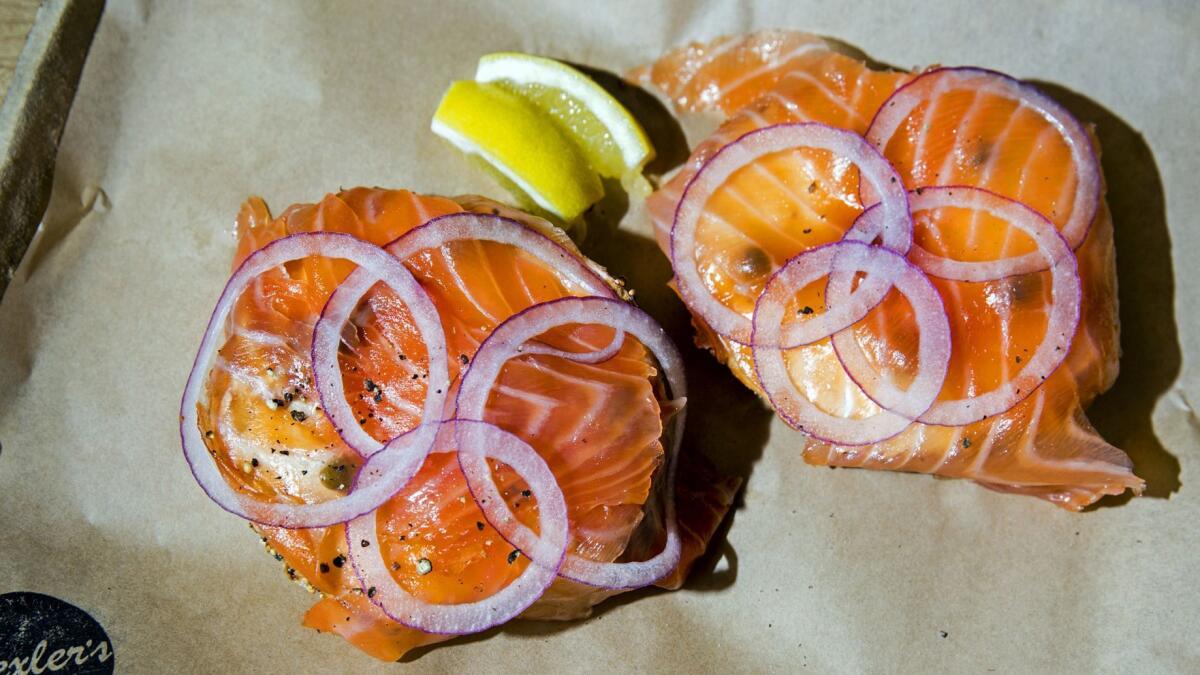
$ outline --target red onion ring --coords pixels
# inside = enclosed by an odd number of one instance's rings
[[[417,599],[397,583],[383,554],[378,536],[377,511],[357,518],[348,523],[346,531],[349,555],[363,590],[388,616],[406,626],[429,633],[458,635],[478,632],[503,623],[517,616],[537,600],[554,580],[565,555],[569,537],[567,508],[562,492],[547,464],[531,447],[517,436],[485,422],[452,420],[443,423],[432,452],[447,452],[455,450],[457,437],[465,428],[481,442],[469,446],[458,445],[460,461],[467,454],[486,468],[488,458],[497,459],[512,468],[526,481],[538,500],[537,559],[532,560],[515,580],[493,595],[477,601],[454,604],[432,604]]]
[[[369,268],[359,267],[330,295],[314,327],[310,353],[315,387],[322,405],[338,434],[347,445],[364,457],[370,457],[384,446],[355,422],[356,418],[345,396],[338,353],[342,337],[342,329],[367,291],[382,279]],[[441,417],[449,389],[448,357],[445,336],[439,315],[432,301],[405,266],[393,258],[414,288],[400,294],[412,316],[427,350],[429,375],[421,420],[437,420]]]
[[[488,241],[510,245],[534,256],[567,280],[577,285],[591,294],[606,297],[616,297],[616,293],[583,258],[542,234],[512,219],[497,215],[461,212],[436,217],[404,234],[386,246],[387,250],[401,260],[406,260],[419,251],[438,247],[454,241],[471,240]]]
[[[899,177],[888,161],[862,137],[851,132],[817,123],[778,124],[749,132],[720,149],[691,178],[676,209],[670,240],[670,255],[680,295],[691,310],[703,318],[713,331],[736,342],[750,345],[753,329],[751,320],[726,306],[711,295],[700,276],[695,259],[695,238],[701,216],[711,195],[736,171],[769,154],[797,148],[814,148],[830,151],[858,166],[862,180],[879,195],[884,225],[881,233],[884,245],[895,250],[908,250],[912,235],[912,224],[907,195]],[[862,289],[881,295],[887,291],[871,285]]]
[[[615,297],[615,292],[579,257],[553,241],[516,221],[500,216],[461,212],[437,217],[411,230],[387,245],[387,250],[399,260],[407,260],[420,251],[463,240],[489,241],[513,246],[538,258],[562,277],[592,295]],[[315,326],[312,347],[315,386],[322,405],[344,442],[367,458],[383,446],[355,422],[356,417],[346,397],[337,356],[342,327],[363,297],[380,279],[369,270],[359,269],[352,273],[332,294]],[[430,377],[426,394],[423,419],[440,419],[449,390],[449,381],[444,335],[439,322],[436,329],[439,341],[424,339],[429,349]],[[427,322],[417,321],[422,337],[427,337]],[[417,316],[413,304],[409,302],[410,310]]]
[[[681,399],[687,396],[681,356],[660,325],[638,308],[618,300],[590,297],[586,298],[565,298],[533,306],[511,317],[496,328],[480,347],[462,379],[457,397],[457,415],[464,419],[482,419],[491,390],[505,362],[523,354],[529,341],[553,328],[569,324],[595,324],[606,325],[637,338],[657,359],[672,396]],[[569,553],[558,572],[564,577],[589,585],[613,589],[635,588],[651,584],[668,574],[678,565],[681,549],[674,499],[677,456],[685,416],[682,410],[677,414],[667,465],[666,542],[662,551],[647,561],[619,563],[597,563]],[[459,434],[460,447],[471,451],[460,452],[459,460],[472,491],[489,521],[508,542],[540,565],[547,560],[536,535],[514,518],[498,492],[486,463],[481,460],[478,448],[481,441],[470,430]]]
[[[405,267],[381,248],[346,234],[317,232],[296,234],[274,241],[248,257],[229,279],[211,316],[186,385],[180,408],[180,430],[184,454],[195,479],[212,500],[231,513],[260,524],[289,528],[321,527],[344,522],[376,508],[402,487],[419,469],[435,439],[439,416],[394,440],[372,455],[359,471],[354,489],[346,496],[314,504],[265,503],[235,490],[226,482],[200,434],[197,409],[206,394],[204,384],[219,349],[222,331],[241,293],[261,274],[290,261],[316,256],[349,260],[415,303],[428,299]]]
[[[924,413],[919,413],[913,418],[923,423],[950,426],[966,425],[1005,412],[1033,393],[1064,361],[1078,326],[1081,310],[1082,290],[1075,257],[1067,241],[1054,225],[1035,211],[1021,204],[977,188],[945,187],[925,189],[913,198],[914,212],[943,207],[978,208],[1002,218],[1031,237],[1039,248],[1036,253],[988,262],[965,262],[937,256],[914,245],[910,255],[914,263],[927,272],[948,279],[970,282],[994,281],[1018,274],[1049,269],[1052,277],[1052,301],[1045,336],[1018,376],[991,391],[966,398],[937,402]],[[909,394],[884,381],[867,362],[861,348],[850,331],[843,331],[833,336],[834,347],[845,370],[869,398],[882,407],[902,415],[912,415],[913,409],[907,403]],[[830,297],[838,297],[848,291],[849,279],[831,279],[828,292]]]
[[[1078,180],[1074,196],[1074,210],[1061,231],[1073,249],[1084,241],[1099,208],[1101,185],[1101,173],[1095,152],[1085,128],[1062,106],[1033,86],[998,72],[979,68],[937,68],[924,73],[898,89],[881,105],[866,134],[867,140],[884,154],[889,142],[909,114],[920,104],[946,91],[960,88],[1010,97],[1039,114],[1058,131],[1070,149],[1076,168]]]
[[[943,385],[951,352],[949,324],[940,295],[926,276],[899,254],[886,248],[851,241],[823,245],[795,256],[770,278],[757,302],[753,318],[753,356],[760,385],[779,414],[789,425],[822,441],[844,445],[863,445],[882,441],[899,433],[932,405]],[[782,344],[783,321],[788,304],[795,292],[825,276],[850,278],[855,272],[865,272],[870,276],[878,276],[905,295],[913,309],[920,331],[918,374],[903,396],[899,412],[885,408],[869,417],[860,419],[838,417],[822,411],[802,394],[792,380],[785,361],[783,348],[772,346]],[[854,298],[848,288],[827,292],[827,302],[839,297]]]

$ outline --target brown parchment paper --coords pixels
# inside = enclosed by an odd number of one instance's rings
[[[0,588],[50,593],[92,612],[112,637],[119,672],[594,672],[599,671],[1034,672],[1200,671],[1200,543],[1200,311],[1200,140],[1194,83],[1200,78],[1200,7],[1187,0],[1135,3],[1113,0],[774,2],[265,2],[113,2],[103,18],[63,140],[50,208],[0,307]],[[227,275],[235,210],[248,193],[261,193],[276,209],[354,184],[378,184],[441,193],[504,194],[427,131],[429,118],[447,82],[472,76],[478,55],[503,48],[534,51],[621,72],[683,42],[759,27],[792,27],[837,37],[882,61],[906,67],[935,63],[984,65],[1042,82],[1099,130],[1116,226],[1125,356],[1119,383],[1092,408],[1093,421],[1110,440],[1130,451],[1151,495],[1073,515],[1032,499],[994,494],[969,483],[918,476],[811,468],[800,461],[798,439],[702,354],[691,358],[694,408],[689,442],[749,480],[727,535],[687,589],[608,604],[599,618],[571,624],[522,623],[426,652],[407,664],[380,664],[334,637],[303,629],[298,619],[314,598],[286,579],[242,522],[213,506],[194,483],[178,449],[177,402],[205,321]],[[687,333],[682,307],[661,286],[667,273],[642,221],[632,216],[591,253],[637,285],[641,301],[681,338]]]

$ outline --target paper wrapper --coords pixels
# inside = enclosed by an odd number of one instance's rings
[[[517,2],[490,3],[151,3],[111,2],[99,29],[62,145],[49,211],[0,308],[0,592],[38,590],[90,611],[109,632],[120,672],[631,671],[1119,671],[1194,671],[1200,664],[1200,590],[1195,559],[1200,555],[1200,370],[1200,228],[1200,159],[1194,87],[1200,76],[1200,8],[1185,2],[767,2],[751,4]],[[1124,356],[1117,386],[1091,408],[1091,418],[1109,440],[1130,451],[1149,494],[1075,515],[1033,499],[995,494],[965,481],[806,466],[799,457],[800,440],[708,357],[692,353],[693,409],[688,442],[749,480],[727,533],[685,590],[625,595],[582,623],[520,623],[426,651],[406,665],[378,663],[337,638],[300,627],[299,618],[315,598],[288,580],[243,522],[214,506],[193,482],[179,450],[177,403],[206,319],[228,273],[235,211],[247,194],[260,193],[277,209],[347,186],[380,184],[433,193],[504,193],[427,130],[431,113],[449,81],[472,76],[478,55],[507,48],[551,55],[620,73],[684,42],[759,27],[790,27],[834,36],[894,65],[980,64],[1040,82],[1099,130],[1116,230]],[[686,313],[664,286],[669,272],[641,219],[629,218],[590,253],[636,286],[641,302],[688,345]]]

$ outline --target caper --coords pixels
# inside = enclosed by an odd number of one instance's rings
[[[770,271],[771,265],[770,259],[762,249],[755,246],[748,246],[734,259],[734,272],[743,281],[751,281],[759,279],[764,276]]]
[[[348,490],[357,468],[355,464],[348,462],[340,462],[333,464],[328,464],[321,469],[320,476],[321,483],[328,489],[338,491],[344,491]]]

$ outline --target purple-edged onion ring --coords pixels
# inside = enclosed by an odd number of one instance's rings
[[[690,180],[677,207],[671,233],[670,257],[680,295],[689,308],[703,319],[717,333],[742,344],[750,344],[753,330],[751,320],[723,304],[711,294],[701,278],[695,258],[695,239],[701,217],[711,196],[733,173],[767,155],[792,149],[809,148],[825,150],[858,167],[862,182],[868,185],[879,198],[882,219],[881,238],[884,246],[899,251],[907,251],[912,235],[912,224],[906,191],[893,167],[862,137],[854,133],[817,123],[797,123],[776,125],[751,131],[720,149]],[[887,289],[871,285],[863,288],[882,298]]]
[[[926,276],[902,256],[886,248],[855,242],[839,242],[815,248],[795,256],[771,277],[758,300],[753,317],[753,354],[759,382],[775,409],[789,425],[823,441],[845,445],[862,445],[882,441],[899,433],[932,404],[943,386],[951,352],[949,324],[940,295]],[[920,331],[917,375],[906,392],[899,411],[883,409],[868,417],[859,419],[834,416],[820,409],[799,390],[791,377],[785,357],[782,337],[785,314],[795,293],[823,277],[842,274],[848,277],[857,272],[878,277],[901,292],[911,305]],[[843,294],[828,293],[827,302],[853,301],[854,295],[847,289]],[[812,342],[830,335],[814,335]],[[838,327],[848,332],[850,327]]]
[[[499,216],[464,212],[437,217],[399,237],[385,248],[400,261],[407,260],[420,251],[437,248],[456,241],[489,241],[513,246],[542,261],[566,282],[591,295],[615,297],[614,291],[580,257],[546,237],[513,220]],[[344,442],[364,456],[368,457],[384,446],[355,422],[357,418],[346,398],[337,354],[343,326],[363,297],[380,279],[368,269],[359,269],[352,273],[332,294],[314,329],[312,355],[315,385],[323,407]],[[430,366],[423,419],[437,419],[442,415],[449,386],[444,337],[440,323],[437,327],[438,341],[428,342]],[[418,322],[424,339],[425,327]]]
[[[1027,397],[1063,363],[1077,329],[1081,311],[1082,291],[1075,256],[1063,235],[1046,219],[1028,207],[983,190],[963,187],[926,188],[912,199],[914,212],[945,207],[980,209],[1001,218],[1030,237],[1039,249],[1033,253],[986,262],[964,262],[935,255],[914,245],[909,257],[928,274],[958,281],[983,282],[1049,269],[1053,285],[1046,334],[1017,376],[992,390],[961,399],[939,401],[923,413],[916,411],[914,419],[923,423],[950,426],[965,425],[1005,412]],[[874,372],[850,330],[833,335],[833,344],[843,366],[867,396],[880,406],[903,415],[913,415],[915,411],[909,403],[910,392],[898,389]],[[840,297],[848,292],[850,279],[834,277],[827,290],[830,297]]]
[[[1099,208],[1102,179],[1098,161],[1087,130],[1065,108],[1033,86],[996,71],[971,67],[936,68],[924,73],[898,89],[881,105],[866,134],[867,140],[884,154],[890,141],[905,120],[918,105],[948,91],[963,89],[1008,97],[1040,115],[1059,133],[1069,148],[1076,168],[1077,179],[1071,216],[1061,230],[1071,247],[1076,249],[1084,240]]]
[[[414,597],[395,581],[378,536],[377,511],[360,516],[346,525],[349,557],[365,594],[391,618],[406,626],[429,633],[458,635],[479,632],[514,618],[536,601],[553,581],[564,558],[569,538],[568,516],[563,494],[545,461],[526,443],[518,437],[491,424],[477,421],[450,420],[442,423],[432,452],[448,452],[458,449],[460,460],[467,455],[486,468],[488,458],[503,462],[523,478],[537,499],[539,532],[531,561],[516,579],[492,595],[476,601],[453,604],[428,603]],[[478,441],[468,446],[459,444],[457,439],[465,428]]]
[[[411,431],[394,439],[373,453],[360,469],[353,490],[347,495],[315,504],[265,502],[237,490],[227,483],[200,433],[197,409],[206,393],[205,380],[219,349],[222,331],[240,295],[256,277],[287,262],[317,256],[349,260],[386,284],[410,305],[433,355],[439,343],[444,353],[444,337],[432,303],[408,270],[397,260],[381,248],[346,234],[317,232],[296,234],[274,241],[249,256],[229,279],[209,321],[181,401],[180,430],[185,457],[197,482],[213,501],[231,513],[260,524],[290,528],[322,527],[347,521],[376,508],[402,487],[419,469],[434,441],[440,416],[430,417],[431,423],[423,423]]]
[[[462,419],[482,419],[494,384],[506,362],[529,353],[528,343],[552,328],[568,325],[604,325],[636,338],[656,357],[672,396],[679,400],[687,396],[681,356],[662,328],[650,317],[633,305],[617,300],[591,297],[559,299],[533,306],[513,316],[498,326],[479,348],[462,380],[457,399],[457,416]],[[676,416],[667,463],[665,519],[666,541],[663,550],[649,560],[623,563],[597,563],[572,554],[567,556],[559,572],[563,576],[585,584],[614,589],[639,587],[651,584],[670,573],[679,563],[681,548],[674,499],[677,454],[684,421],[682,409]],[[469,484],[488,520],[508,542],[535,561],[543,557],[539,550],[539,537],[513,518],[490,476],[490,472],[478,449],[482,439],[469,429],[459,433],[460,452],[460,462]]]

